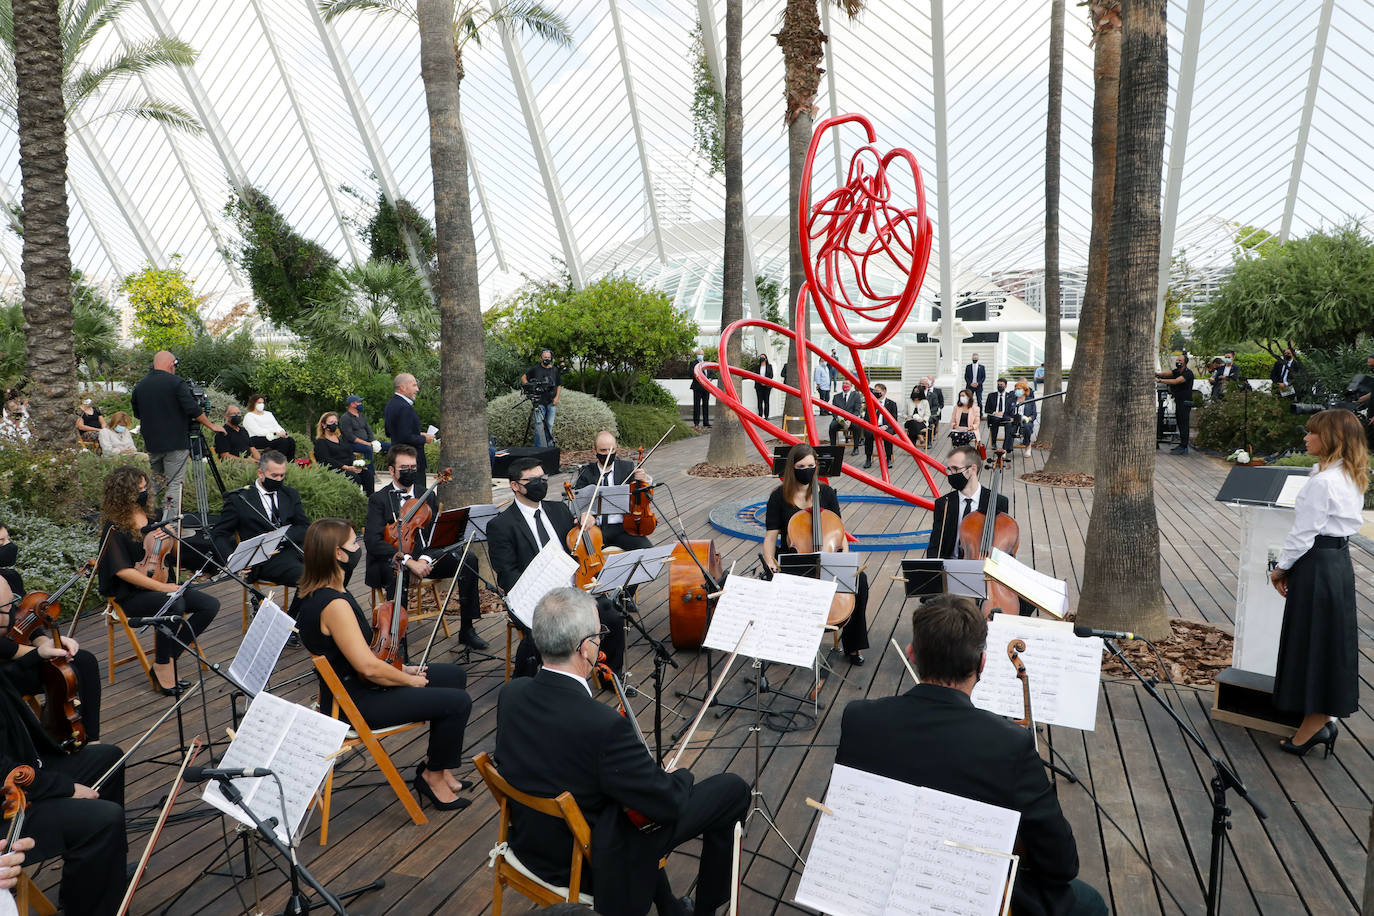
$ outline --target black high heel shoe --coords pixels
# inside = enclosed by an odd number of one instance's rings
[[[457,792],[471,792],[476,786],[478,782],[459,779]],[[427,768],[427,764],[421,762],[416,769],[416,779],[423,779],[423,774]]]
[[[435,806],[439,811],[455,811],[464,809],[470,805],[472,800],[468,798],[458,797],[449,802],[441,801],[424,778],[421,769],[411,783],[422,803],[427,800]]]
[[[1325,744],[1325,757],[1329,758],[1333,750],[1338,731],[1334,721],[1329,721],[1309,739],[1301,745],[1296,744],[1290,739],[1281,739],[1279,746],[1283,751],[1303,757],[1314,747],[1319,744]]]
[[[178,696],[185,690],[191,686],[189,681],[180,678],[173,687],[165,687],[159,683],[154,673],[150,671],[149,674],[151,685],[155,691],[165,696],[174,697]]]

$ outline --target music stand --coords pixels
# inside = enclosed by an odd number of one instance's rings
[[[982,599],[986,596],[986,584],[983,569],[983,561],[927,558],[915,558],[901,560],[900,576],[892,577],[904,582],[904,599],[917,598],[924,600],[946,593]]]
[[[815,446],[818,477],[833,477],[840,475],[844,457],[844,446]],[[787,445],[775,446],[772,457],[772,469],[775,476],[782,477],[785,472],[788,456],[793,446]]]
[[[441,511],[435,521],[430,541],[429,547],[442,548],[449,547],[459,543],[463,539],[468,523],[470,511],[469,506]]]
[[[487,525],[502,511],[501,507],[491,504],[475,504],[463,508],[468,512],[466,534],[473,536],[475,541],[487,541]]]
[[[592,515],[598,518],[610,515],[624,515],[630,512],[630,485],[625,484],[601,487],[588,486],[574,492],[575,515],[579,517],[590,509]],[[593,501],[593,491],[595,491],[595,498]]]

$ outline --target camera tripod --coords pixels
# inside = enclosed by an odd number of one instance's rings
[[[522,441],[532,446],[534,444],[533,437],[535,416],[541,406],[540,400],[547,390],[545,386],[536,386],[526,382],[521,388],[522,395],[530,405],[525,432]],[[542,416],[540,421],[544,434],[544,439],[547,446],[555,445],[551,426],[547,421],[547,416]]]

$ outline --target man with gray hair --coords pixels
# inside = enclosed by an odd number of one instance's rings
[[[246,540],[284,526],[289,526],[285,540],[275,554],[251,570],[250,581],[261,580],[294,587],[298,584],[303,568],[303,541],[310,522],[298,491],[284,483],[288,459],[281,453],[270,449],[262,453],[257,463],[257,478],[253,483],[224,495],[222,512],[211,531],[211,537],[221,557],[227,559],[232,553],[238,541]]]
[[[416,378],[410,373],[400,373],[394,378],[394,394],[385,406],[383,416],[384,430],[392,444],[405,444],[416,448],[416,476],[415,485],[419,493],[427,488],[425,446],[436,438],[431,434],[425,432],[414,404],[419,388]]]
[[[596,663],[604,631],[593,598],[577,588],[557,588],[544,596],[534,610],[532,635],[544,662],[536,677],[511,680],[499,696],[495,757],[503,777],[520,791],[549,798],[570,790],[591,828],[591,869],[583,872],[583,890],[595,898],[595,911],[603,916],[644,916],[652,902],[661,916],[712,914],[729,900],[733,826],[747,815],[750,799],[749,785],[736,774],[719,773],[697,782],[688,770],[662,771],[626,717],[594,699],[586,680]],[[508,843],[525,866],[554,884],[568,884],[571,835],[562,823],[513,805]],[[702,842],[695,909],[690,898],[675,899],[659,860],[681,844],[700,835]],[[626,808],[637,811],[658,827],[641,833],[628,818]]]

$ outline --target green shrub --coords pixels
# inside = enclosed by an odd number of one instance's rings
[[[116,467],[130,463],[147,469],[147,459],[134,458],[104,459],[92,452],[40,450],[21,445],[9,445],[0,451],[0,501],[9,501],[21,511],[65,522],[92,516],[97,512],[106,476]]]
[[[1297,467],[1312,467],[1316,465],[1317,461],[1316,457],[1307,454],[1285,456],[1274,463],[1278,466]],[[1365,494],[1364,509],[1374,509],[1374,476],[1371,476],[1370,483]],[[1374,457],[1371,457],[1370,466],[1374,472]]]
[[[304,468],[292,463],[287,465],[286,484],[300,491],[304,512],[312,521],[326,517],[338,517],[350,520],[361,532],[366,516],[366,496],[358,485],[342,474],[317,464]],[[248,462],[232,462],[220,461],[219,467],[226,489],[236,489],[251,484],[256,478],[256,465]],[[212,514],[222,510],[222,499],[216,487],[212,483],[209,488],[209,506]]]
[[[1244,378],[1260,381],[1269,379],[1269,374],[1275,358],[1266,352],[1253,352],[1251,353],[1237,353],[1234,363],[1240,374]]]
[[[1248,446],[1255,455],[1271,454],[1301,444],[1303,433],[1302,419],[1291,412],[1289,401],[1264,392],[1252,391],[1247,397],[1242,390],[1236,390],[1220,401],[1208,400],[1203,408],[1195,412],[1197,430],[1196,441],[1198,446],[1226,453]]]
[[[695,433],[679,417],[676,407],[670,411],[642,404],[626,404],[612,401],[608,406],[615,417],[618,430],[618,443],[625,448],[652,447],[667,430],[672,430],[665,442],[670,442],[692,437]]]
[[[676,401],[666,388],[656,382],[652,377],[645,373],[641,373],[634,377],[621,403],[644,405],[665,410],[676,411],[678,407]],[[564,385],[575,390],[598,396],[598,392],[605,393],[614,390],[613,381],[597,368],[596,369],[572,370],[564,374]]]
[[[562,449],[589,449],[594,447],[595,434],[604,429],[617,433],[616,417],[605,402],[584,393],[563,389],[555,416],[554,438]],[[487,409],[489,432],[499,446],[523,445],[530,414],[529,403],[517,392],[511,392],[490,401]]]
[[[485,337],[485,382],[486,396],[489,401],[518,387],[522,376],[530,366],[529,361],[523,358],[519,351],[504,335],[489,331]]]
[[[52,592],[65,583],[84,562],[96,556],[100,544],[94,527],[85,523],[59,523],[22,507],[18,503],[7,500],[0,504],[3,522],[19,550],[16,568],[22,576],[26,590]],[[63,600],[64,611],[69,616],[74,610],[81,593],[78,589]]]
[[[252,337],[245,329],[228,335],[200,334],[176,352],[179,362],[177,369],[178,374],[201,386],[215,388],[233,395],[235,400],[246,399],[252,392],[248,390],[256,362]],[[213,400],[213,406],[222,412],[225,400]]]
[[[149,350],[181,350],[192,341],[198,319],[196,311],[197,302],[190,279],[180,265],[180,255],[173,255],[167,268],[148,265],[122,279],[117,289],[125,294],[134,312],[134,332]]]

